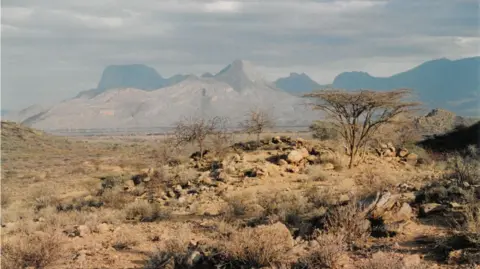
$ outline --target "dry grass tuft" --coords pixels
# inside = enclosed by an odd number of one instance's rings
[[[300,262],[308,267],[306,268],[339,268],[339,261],[342,256],[346,254],[347,246],[342,235],[325,233],[321,232],[323,233],[318,234],[315,240],[318,244],[314,250],[305,258]]]
[[[167,219],[170,215],[168,211],[160,205],[156,203],[150,203],[144,200],[139,200],[134,202],[127,205],[125,209],[125,215],[128,220],[135,220],[143,222],[152,222]]]
[[[224,199],[227,203],[227,207],[224,210],[227,218],[231,218],[249,215],[256,213],[256,209],[258,209],[258,201],[255,193],[251,192],[247,192],[245,191],[229,197],[225,197]]]
[[[328,206],[334,203],[335,203],[337,196],[338,196],[333,189],[329,187],[313,186],[311,187],[306,187],[304,197],[306,197],[310,203],[311,203],[316,207]]]
[[[234,264],[255,267],[269,266],[273,264],[286,264],[291,262],[291,258],[287,254],[293,246],[293,241],[290,234],[286,228],[280,224],[269,226],[259,226],[256,228],[245,228],[234,233],[230,237],[225,243],[224,250],[225,255]]]
[[[279,216],[283,223],[291,223],[296,222],[301,218],[299,217],[310,209],[310,204],[307,198],[303,196],[300,192],[286,191],[281,191],[272,194],[268,194],[259,198],[259,203],[265,210],[264,214],[268,216],[273,215]]]
[[[177,235],[179,236],[168,239],[164,242],[163,248],[159,248],[149,259],[144,266],[144,269],[171,268],[189,268],[187,264],[187,260],[189,251],[188,248],[190,243],[191,235],[191,231],[186,225],[179,228]]]
[[[118,251],[123,250],[131,249],[131,247],[136,246],[139,242],[135,235],[130,232],[129,232],[122,230],[115,234],[115,239],[112,245],[113,248]]]
[[[2,268],[9,269],[14,269],[32,267],[36,269],[41,269],[51,265],[61,258],[62,249],[62,245],[58,237],[52,234],[39,233],[38,232],[33,234],[23,234],[13,239],[15,240],[5,240],[2,245]]]
[[[327,181],[329,180],[329,176],[324,170],[321,166],[318,166],[314,165],[308,167],[306,172],[307,172],[310,181],[318,181],[322,182]]]

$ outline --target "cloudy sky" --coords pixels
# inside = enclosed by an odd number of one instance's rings
[[[184,73],[200,74],[207,71],[214,73],[235,59],[250,59],[272,80],[293,72],[305,72],[320,83],[330,83],[339,72],[353,70],[366,71],[374,75],[385,76],[408,69],[426,60],[444,57],[455,59],[479,54],[479,2],[475,0],[247,0],[239,1],[171,0],[2,0],[1,16],[2,109],[22,108],[34,103],[52,103],[71,97],[80,91],[95,87],[105,66],[112,64],[143,63],[155,67],[162,76]]]

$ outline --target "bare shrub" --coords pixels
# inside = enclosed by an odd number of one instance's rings
[[[167,164],[171,164],[177,161],[180,149],[179,145],[175,142],[175,139],[171,138],[167,138],[162,141],[154,151],[153,154],[158,166],[164,165]]]
[[[291,258],[287,254],[289,250],[293,247],[292,239],[288,231],[283,230],[284,226],[273,225],[271,226],[260,226],[256,228],[245,228],[232,234],[229,239],[225,241],[224,251],[229,260],[239,268],[242,265],[253,267],[257,267],[268,266],[274,264],[285,264],[289,262]]]
[[[396,178],[391,176],[389,172],[381,171],[368,167],[355,176],[354,178],[357,185],[362,187],[362,190],[365,195],[369,195],[376,192],[380,190],[386,190],[396,185],[397,183]]]
[[[312,133],[313,138],[321,140],[335,140],[339,138],[340,137],[338,131],[336,130],[334,125],[328,122],[320,121],[315,121],[311,126],[310,124],[309,128]]]
[[[307,172],[310,181],[328,181],[329,177],[329,176],[324,170],[322,167],[313,165],[308,167],[306,172]]]
[[[318,162],[323,164],[325,163],[329,163],[333,165],[335,171],[342,171],[344,168],[344,163],[340,157],[335,153],[336,154],[326,154],[320,155],[319,159],[318,157]]]
[[[326,229],[328,233],[340,235],[344,236],[347,243],[351,243],[367,239],[370,233],[369,229],[370,225],[369,221],[366,219],[362,209],[354,199],[345,205],[337,206],[332,208],[327,211],[326,218]]]
[[[243,216],[255,213],[256,207],[258,205],[258,201],[256,195],[252,192],[247,192],[245,191],[232,196],[226,197],[223,198],[227,203],[227,208],[224,210],[228,218]]]
[[[300,261],[309,268],[340,268],[338,263],[341,257],[346,254],[347,248],[347,244],[345,243],[343,235],[339,234],[331,234],[322,232],[317,234],[315,240],[318,243],[315,249],[305,258]]]
[[[217,117],[206,119],[201,118],[197,117],[191,117],[189,118],[185,118],[178,122],[175,127],[174,132],[176,140],[179,145],[188,143],[197,144],[199,151],[200,155],[200,159],[203,159],[206,138],[210,135],[215,134],[220,127],[225,126],[226,118]]]
[[[107,189],[103,191],[101,196],[100,197],[100,201],[101,201],[106,205],[104,206],[117,209],[121,209],[132,200],[132,197],[130,197],[125,193],[121,187],[116,187],[111,189]]]
[[[29,203],[33,208],[36,211],[38,211],[49,206],[54,205],[58,202],[58,199],[55,197],[53,189],[45,187],[41,186],[43,187],[38,188],[38,187],[32,191],[31,191],[29,196],[30,200]]]
[[[172,238],[167,239],[164,243],[163,248],[159,248],[149,259],[144,266],[144,269],[171,268],[177,268],[176,266],[183,268],[188,268],[187,260],[188,256],[188,249],[190,241],[191,231],[187,226],[182,226],[178,231],[177,236]]]
[[[61,258],[62,250],[62,245],[58,237],[52,234],[38,233],[34,233],[32,234],[23,234],[12,240],[4,240],[2,247],[2,252],[1,256],[2,268],[13,269],[32,267],[36,269],[41,269],[51,265]]]
[[[466,152],[450,155],[447,161],[447,169],[451,170],[450,177],[454,178],[460,183],[465,182],[474,185],[480,183],[480,155],[478,151],[475,147],[469,147],[468,151]]]
[[[188,182],[195,182],[198,178],[199,174],[197,170],[182,165],[178,165],[180,166],[174,167],[171,171],[171,176],[167,178],[164,181],[167,186],[172,186],[179,185],[184,186],[188,184]]]
[[[143,222],[150,222],[167,219],[169,216],[169,212],[164,208],[160,205],[156,203],[150,203],[144,200],[138,200],[134,202],[127,205],[125,209],[126,218],[130,220],[137,220]]]
[[[328,187],[312,186],[314,187],[307,187],[304,196],[308,199],[309,203],[311,203],[316,207],[328,206],[334,203],[337,196],[338,196],[334,191],[332,188]]]
[[[259,203],[265,210],[264,214],[268,216],[269,215],[274,215],[279,216],[281,220],[285,223],[295,224],[300,221],[300,216],[306,212],[310,209],[310,205],[307,198],[303,196],[300,192],[285,191],[281,191],[272,194],[268,194],[263,196],[259,198]]]
[[[257,137],[257,146],[260,142],[260,136],[265,130],[274,126],[274,121],[272,116],[267,110],[258,108],[254,108],[248,112],[244,121],[240,123],[240,126],[243,131],[248,134],[255,134]]]
[[[465,210],[466,220],[467,231],[471,233],[478,234],[480,234],[480,200],[478,199],[472,194],[467,201]]]
[[[381,126],[388,123],[393,123],[399,116],[407,112],[418,105],[418,103],[404,101],[404,99],[410,95],[411,91],[406,89],[401,89],[392,91],[382,92],[364,90],[351,92],[336,90],[329,90],[310,93],[305,95],[305,97],[317,98],[317,102],[313,104],[313,108],[325,111],[333,119],[332,123],[348,146],[348,152],[350,159],[348,167],[352,168],[355,158],[359,152],[366,144],[377,130]]]

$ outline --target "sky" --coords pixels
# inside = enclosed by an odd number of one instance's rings
[[[270,80],[285,76],[292,72],[304,72],[320,83],[331,83],[336,75],[344,71],[365,71],[377,76],[388,76],[408,69],[425,61],[443,57],[454,59],[479,55],[480,41],[479,1],[475,0],[247,0],[239,1],[171,0],[3,0],[1,8],[1,98],[2,109],[20,109],[33,104],[51,104],[75,96],[78,92],[96,87],[103,70],[107,65],[139,63],[154,67],[164,78],[179,73],[201,74],[205,72],[216,73],[235,59],[251,60]]]

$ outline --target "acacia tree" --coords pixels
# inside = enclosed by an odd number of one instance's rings
[[[355,159],[360,149],[364,147],[371,137],[378,129],[381,126],[388,123],[394,123],[396,118],[400,115],[411,111],[421,103],[406,101],[412,92],[408,89],[397,89],[399,90],[385,91],[380,92],[368,90],[363,90],[351,92],[340,90],[329,90],[314,92],[303,96],[316,99],[316,102],[312,103],[313,109],[321,110],[327,113],[332,119],[332,123],[346,143],[348,148],[348,154],[350,158],[349,164],[349,168],[352,168]]]
[[[240,128],[245,132],[249,134],[257,134],[257,145],[260,141],[260,136],[265,130],[274,126],[274,122],[273,118],[269,112],[263,109],[255,108],[250,110],[246,115],[246,119],[240,123]]]
[[[203,159],[204,150],[205,146],[205,141],[208,136],[217,133],[220,129],[225,128],[227,120],[226,118],[219,117],[215,117],[206,119],[201,117],[186,117],[181,120],[175,125],[174,132],[175,138],[178,144],[184,144],[188,143],[197,144],[200,154],[200,159]]]

